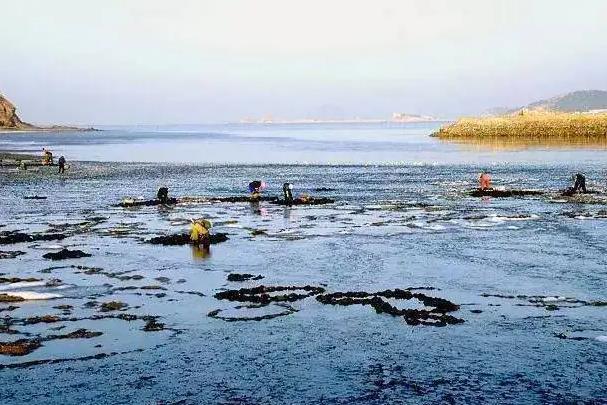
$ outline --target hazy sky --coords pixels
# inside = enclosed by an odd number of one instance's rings
[[[387,117],[396,111],[449,116],[474,113],[495,106],[515,106],[576,89],[607,89],[607,0],[443,0],[298,0],[190,0],[0,0],[0,91],[16,103],[23,119],[40,123],[108,124],[165,123],[201,123],[271,115],[276,118],[335,117]]]

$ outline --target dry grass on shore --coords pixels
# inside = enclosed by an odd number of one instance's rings
[[[441,139],[450,140],[483,140],[496,139],[503,140],[512,139],[541,141],[546,140],[556,140],[566,142],[593,142],[607,140],[607,113],[592,114],[584,113],[567,113],[547,111],[525,111],[514,114],[496,117],[476,118],[463,118],[452,124],[442,128],[432,135]]]

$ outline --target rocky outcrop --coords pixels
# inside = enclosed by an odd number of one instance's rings
[[[0,94],[0,129],[27,129],[36,128],[32,125],[24,122],[20,119],[16,113],[16,108],[10,101]]]

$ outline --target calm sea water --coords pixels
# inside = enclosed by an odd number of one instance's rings
[[[229,126],[146,129],[112,129],[102,133],[14,135],[0,137],[0,149],[36,150],[48,146],[73,163],[62,178],[51,169],[0,172],[0,231],[19,229],[28,233],[69,226],[82,229],[63,241],[0,246],[0,250],[20,250],[26,253],[15,259],[0,259],[1,273],[12,276],[62,280],[59,285],[0,286],[3,290],[23,290],[61,295],[54,299],[17,303],[20,308],[0,314],[18,320],[36,315],[61,314],[58,305],[73,305],[71,319],[52,324],[14,325],[21,334],[0,333],[0,342],[67,332],[82,328],[104,332],[94,339],[53,340],[25,357],[0,356],[0,365],[52,359],[59,362],[1,370],[0,398],[2,403],[369,403],[607,403],[607,307],[580,303],[607,301],[606,203],[584,204],[560,200],[555,191],[568,185],[573,172],[584,169],[590,187],[605,192],[605,152],[598,150],[481,150],[440,142],[427,136],[437,125]],[[263,285],[322,285],[330,292],[427,286],[437,288],[426,292],[462,305],[454,314],[466,323],[443,327],[409,326],[401,319],[376,313],[367,306],[332,307],[309,298],[291,304],[296,313],[268,320],[227,322],[206,316],[217,308],[234,317],[283,311],[277,306],[249,310],[212,297],[218,290]],[[278,195],[283,181],[294,182],[295,192],[334,197],[336,205],[286,208],[268,204],[192,202],[171,207],[124,209],[111,206],[126,196],[153,197],[159,185],[167,185],[174,196],[215,196],[244,195],[251,179],[264,179],[270,184],[267,195]],[[152,236],[187,231],[189,219],[202,216],[215,221],[214,232],[228,232],[230,240],[212,247],[208,257],[188,247],[163,247],[143,243]],[[466,196],[482,167],[490,169],[497,186],[554,190],[549,196],[520,199],[479,199]],[[143,332],[141,322],[84,319],[100,313],[86,302],[127,302],[127,313],[161,316],[160,321],[177,331]],[[44,253],[58,249],[58,245],[90,252],[92,257],[56,263],[41,258]],[[263,274],[261,281],[227,282],[228,273]],[[81,225],[97,215],[107,219],[91,228]],[[23,200],[28,195],[47,195],[47,200]],[[105,358],[82,359],[104,352]],[[100,268],[103,272],[83,272],[87,268]],[[164,290],[138,289],[157,285]]]
[[[383,124],[325,124],[279,125],[242,124],[141,127],[102,127],[103,132],[80,132],[24,134],[3,134],[0,138],[0,148],[40,152],[43,147],[51,148],[56,156],[65,155],[68,160],[134,162],[260,164],[278,163],[285,164],[352,164],[356,165],[381,164],[481,164],[504,162],[539,163],[566,161],[577,164],[603,162],[604,154],[592,149],[544,148],[508,150],[498,145],[487,148],[449,143],[427,136],[446,123],[420,123],[406,124],[387,123]]]

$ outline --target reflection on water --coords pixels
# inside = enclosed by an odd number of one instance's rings
[[[607,149],[607,139],[574,139],[570,140],[564,139],[529,139],[511,138],[494,137],[490,138],[473,138],[468,140],[456,139],[440,139],[441,142],[447,144],[456,144],[465,150],[474,151],[483,151],[487,150],[496,152],[503,151],[542,150],[548,149],[567,150],[578,150],[582,149],[595,150],[603,150]]]
[[[191,245],[192,255],[193,260],[196,261],[203,261],[211,257],[211,253],[210,248],[200,247],[202,246],[196,245]]]
[[[470,164],[500,162],[542,163],[567,161],[601,162],[607,142],[595,141],[567,143],[560,141],[504,141],[500,140],[461,142],[443,141],[429,135],[437,130],[442,123],[383,124],[231,125],[203,125],[178,128],[110,128],[100,132],[36,133],[5,134],[0,137],[0,150],[40,151],[42,147],[48,147],[57,155],[65,155],[69,161],[90,161],[216,164],[310,164],[339,165],[362,164],[366,165],[423,164]]]

